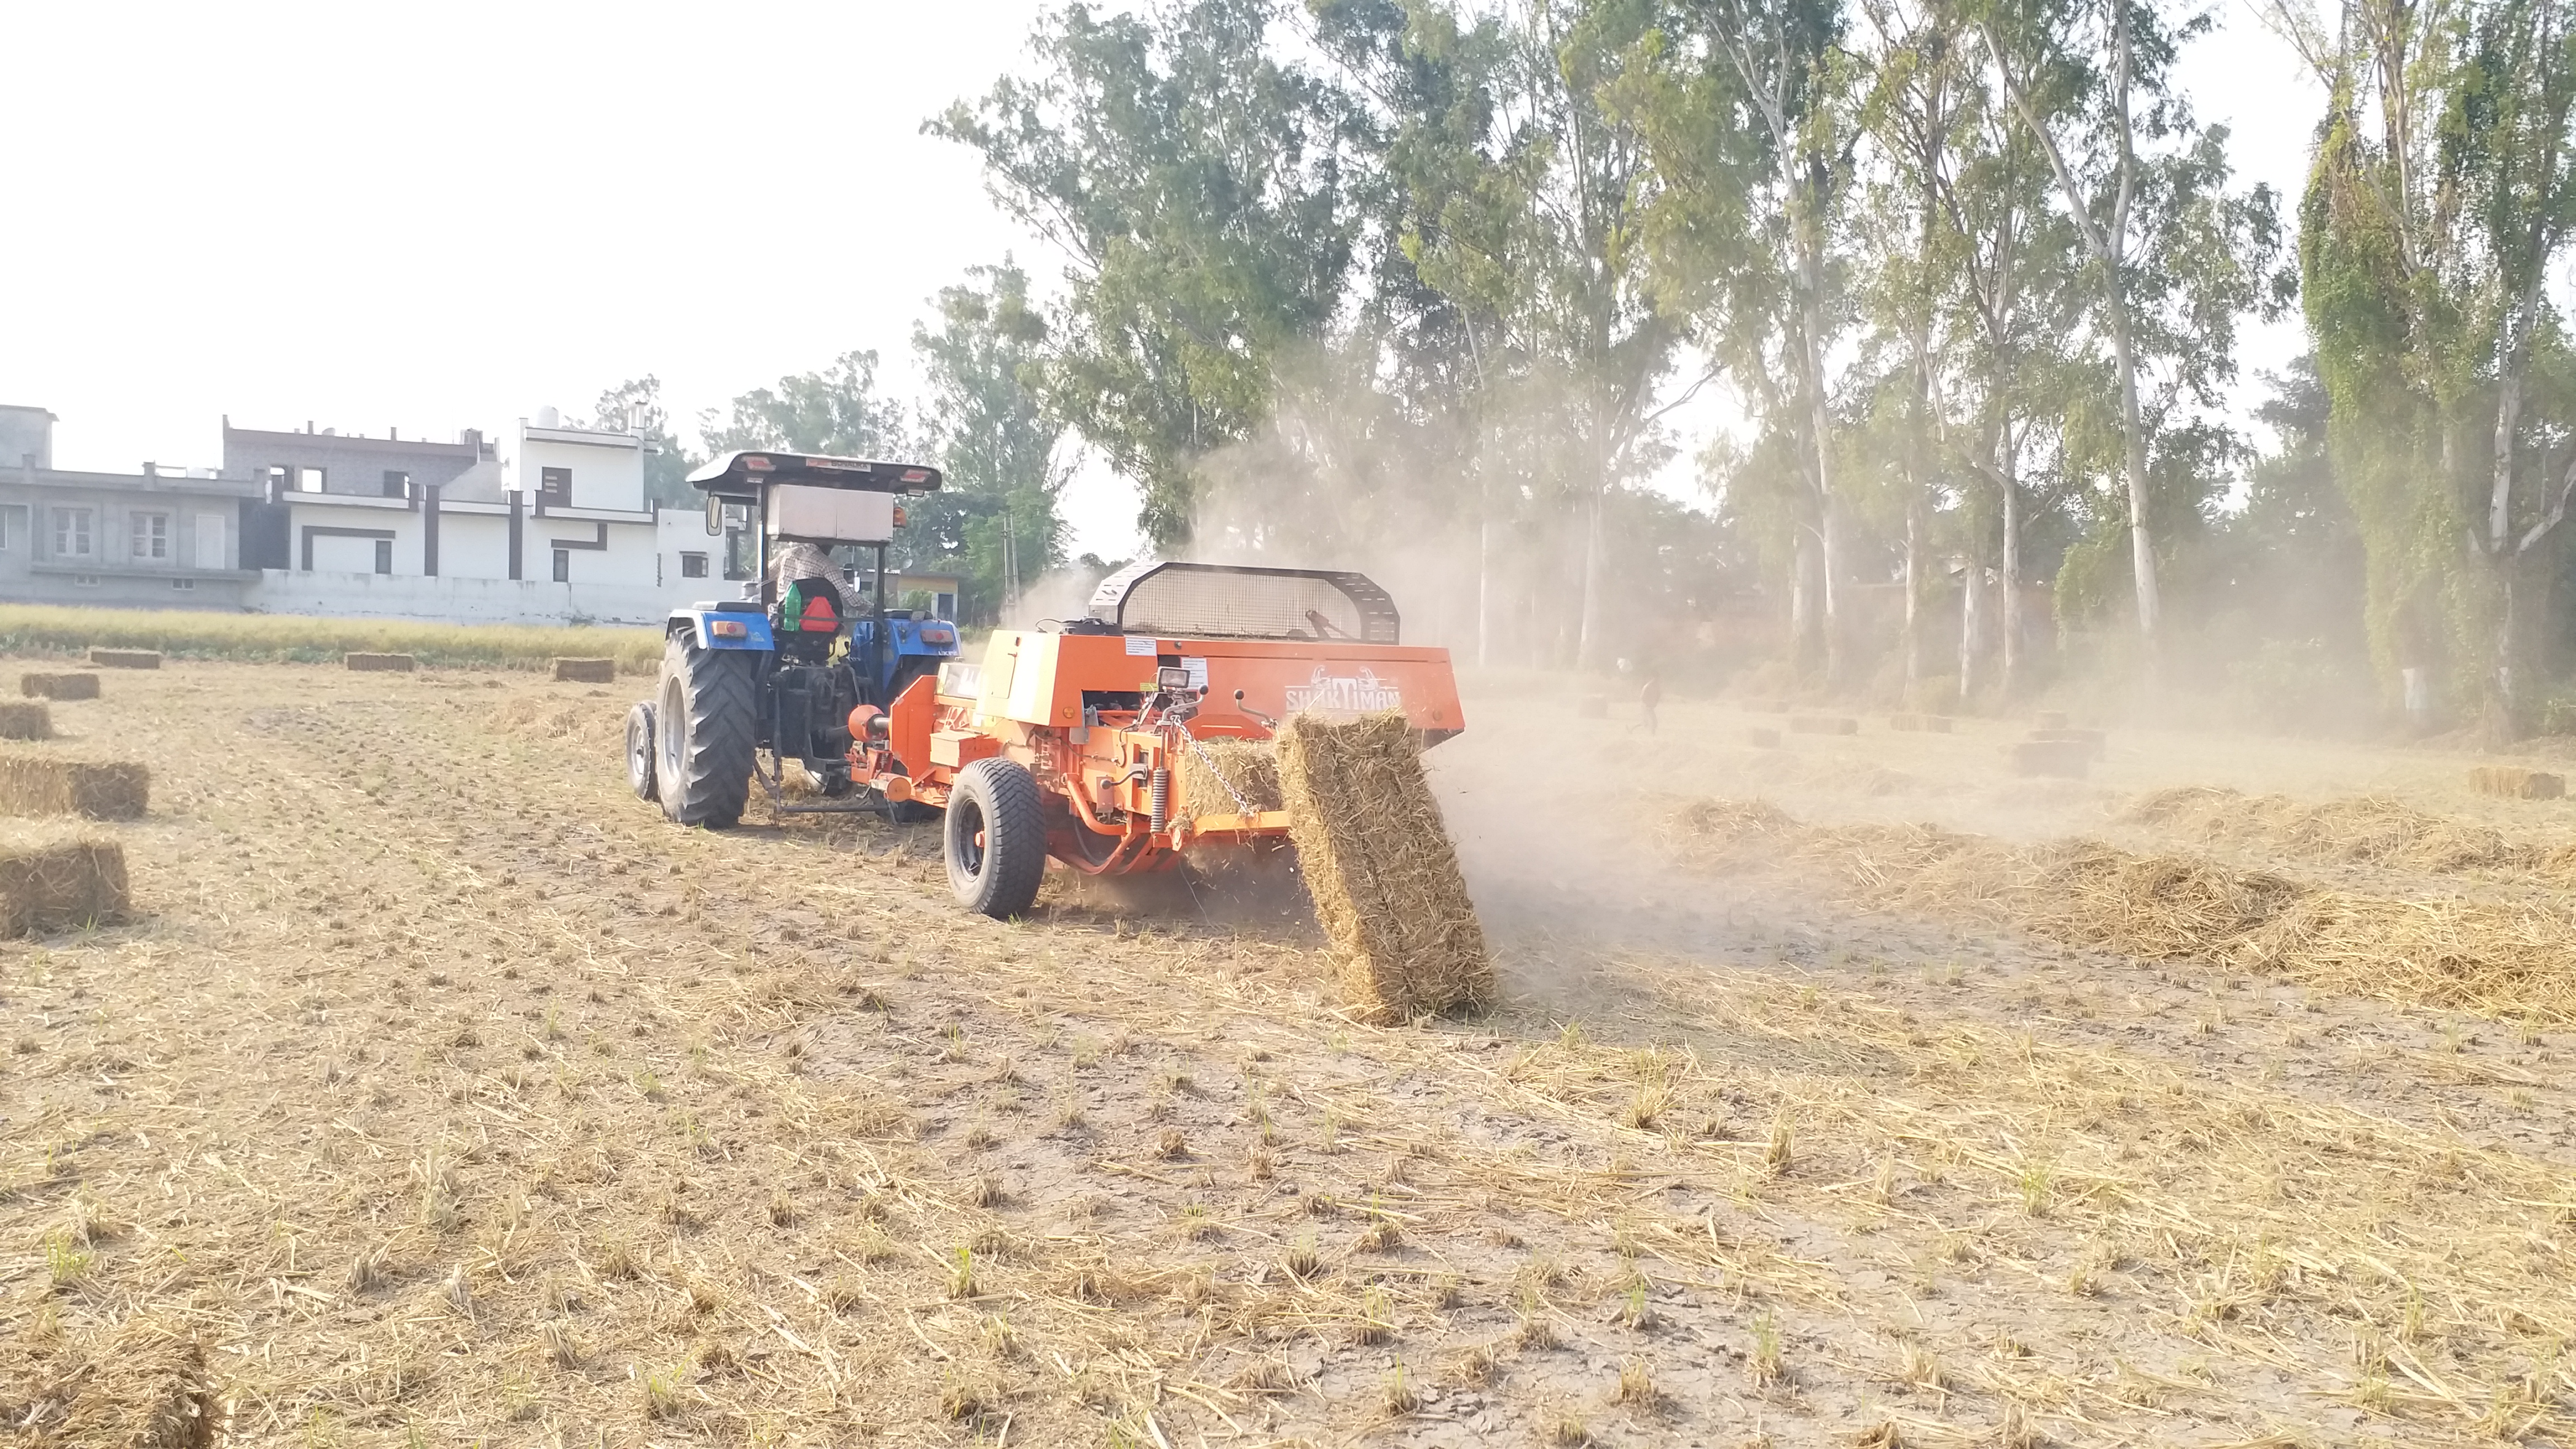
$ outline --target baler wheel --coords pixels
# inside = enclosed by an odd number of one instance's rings
[[[664,811],[675,823],[721,829],[736,826],[747,801],[751,774],[755,766],[756,685],[753,654],[746,651],[706,649],[688,633],[675,633],[667,642],[655,719],[659,735],[658,786]]]
[[[1041,793],[1028,770],[1013,760],[988,758],[969,763],[956,777],[945,813],[943,836],[944,854],[952,891],[961,904],[998,920],[1025,914],[1038,892],[1047,855]]]
[[[631,707],[626,723],[625,750],[630,786],[639,799],[650,801],[655,798],[657,756],[660,748],[656,733],[653,706],[648,702],[640,702]]]

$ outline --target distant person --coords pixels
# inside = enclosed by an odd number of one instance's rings
[[[1659,675],[1651,672],[1645,678],[1639,693],[1640,717],[1634,728],[1642,728],[1650,735],[1656,734],[1658,727],[1657,709],[1662,698],[1662,690]]]

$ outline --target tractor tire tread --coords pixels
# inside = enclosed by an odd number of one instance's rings
[[[677,823],[724,830],[738,824],[748,800],[750,777],[756,763],[757,692],[751,656],[748,652],[706,649],[684,634],[674,634],[666,647],[664,672],[682,678],[686,697],[685,744],[677,772],[659,782],[666,810]]]

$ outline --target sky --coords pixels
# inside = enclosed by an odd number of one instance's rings
[[[120,471],[217,463],[221,424],[450,438],[465,426],[495,432],[549,404],[578,415],[622,380],[654,373],[685,438],[699,410],[856,348],[879,350],[891,385],[909,391],[911,328],[966,267],[1015,255],[1044,285],[1062,259],[990,204],[973,152],[919,133],[921,121],[1025,64],[1024,39],[1045,0],[745,0],[729,5],[466,0],[429,5],[85,3],[18,6],[8,25],[17,64],[0,98],[10,163],[0,236],[0,401],[51,408],[58,466]],[[2296,194],[2319,92],[2241,0],[2225,0],[2219,35],[2188,52],[2184,74],[2202,118],[2232,125],[2239,175]],[[1133,493],[1094,465],[1068,491],[1075,552],[1134,553]],[[1716,398],[1674,414],[1682,452],[1658,486],[1689,497],[1691,458],[1725,406]],[[2279,367],[2301,346],[2295,318],[2247,337],[2247,371]]]

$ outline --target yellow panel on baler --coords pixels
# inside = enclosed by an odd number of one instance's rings
[[[1132,690],[1151,687],[1156,665],[1154,655],[1130,653],[1131,643],[1150,650],[1154,641],[1107,635],[1074,635],[1017,630],[995,632],[988,647],[978,708],[978,718],[1013,720],[1034,725],[1072,726],[1080,723],[1083,690]]]

